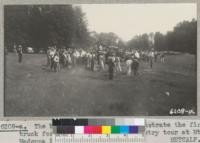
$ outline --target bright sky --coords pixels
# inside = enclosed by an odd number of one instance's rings
[[[80,5],[83,11],[86,15],[86,18],[88,22],[88,27],[90,31],[95,31],[99,33],[102,32],[114,32],[124,40],[126,41],[129,40],[136,35],[145,33],[156,32],[158,31],[162,33],[166,33],[166,31],[172,30],[175,25],[180,22],[184,20],[192,20],[192,18],[197,18],[197,13],[196,4],[190,4],[192,3],[188,4],[86,4]]]

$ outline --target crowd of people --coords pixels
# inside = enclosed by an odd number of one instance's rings
[[[114,76],[114,73],[126,72],[127,76],[135,75],[135,76],[139,74],[138,71],[140,65],[140,61],[144,61],[150,64],[150,68],[153,68],[153,63],[158,61],[157,60],[158,56],[160,57],[161,62],[164,62],[165,56],[165,54],[161,54],[153,50],[153,49],[149,51],[138,51],[136,50],[121,52],[111,47],[107,47],[106,51],[101,47],[96,50],[92,49],[94,50],[75,49],[62,47],[63,48],[56,48],[56,46],[51,46],[53,47],[48,47],[47,54],[47,66],[49,66],[51,71],[58,72],[62,69],[66,69],[65,68],[69,69],[73,68],[77,66],[83,66],[87,69],[93,71],[108,71],[109,75],[109,79],[113,80]],[[121,68],[124,67],[126,68]]]
[[[150,68],[153,68],[153,63],[157,62],[159,56],[159,58],[161,63],[165,63],[165,53],[161,52],[158,52],[152,49],[149,51],[142,51],[134,50],[128,51],[128,50],[121,52],[119,50],[117,47],[109,46],[105,48],[101,47],[100,45],[97,49],[93,48],[92,50],[87,49],[87,50],[80,48],[79,49],[73,48],[65,48],[67,47],[58,48],[55,46],[49,46],[46,53],[47,59],[47,65],[50,69],[50,70],[54,72],[58,72],[62,69],[69,69],[73,68],[77,66],[84,66],[87,70],[96,71],[108,71],[109,75],[109,79],[112,80],[114,77],[114,73],[117,73],[126,72],[127,76],[131,76],[132,75],[136,76],[140,73],[138,71],[141,61],[148,63]],[[21,63],[22,61],[23,49],[21,45],[14,47],[16,52],[18,56],[18,62]]]

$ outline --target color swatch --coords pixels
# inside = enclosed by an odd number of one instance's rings
[[[52,121],[53,129],[53,133],[56,134],[139,134],[144,133],[145,129],[144,123],[144,119],[75,119],[77,120],[71,119],[53,119]]]
[[[68,125],[75,126],[79,126],[96,125],[103,125],[107,126],[106,125],[110,126],[115,125],[122,125],[126,126],[131,125],[144,126],[145,124],[145,122],[143,118],[138,119],[137,117],[136,119],[130,118],[123,118],[115,119],[111,118],[107,119],[104,118],[100,119],[88,119],[82,118],[84,119],[53,119],[52,121],[52,125],[55,126],[63,126]]]

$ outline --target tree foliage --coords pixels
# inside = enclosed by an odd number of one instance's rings
[[[87,29],[87,22],[84,15],[83,11],[78,7],[74,7],[71,5],[33,5],[29,6],[5,6],[5,44],[11,51],[14,44],[21,44],[24,46],[31,46],[37,51],[41,50],[41,49],[45,50],[49,45],[55,45],[59,47],[64,46],[69,47],[76,46],[80,46],[85,47],[89,44],[88,41],[89,33]]]
[[[192,21],[184,21],[179,23],[174,27],[173,31],[169,31],[165,34],[158,32],[147,34],[138,35],[129,41],[128,42],[127,46],[129,49],[134,48],[134,49],[149,50],[152,48],[159,51],[169,51],[167,50],[174,51],[185,52],[189,53],[196,54],[197,46],[197,22],[194,18]],[[152,38],[153,36],[153,40]]]
[[[145,33],[145,34],[135,36],[134,38],[129,41],[128,40],[127,47],[130,49],[134,49],[132,48],[139,50],[139,49],[144,50],[148,49],[150,46],[150,44],[149,35]]]

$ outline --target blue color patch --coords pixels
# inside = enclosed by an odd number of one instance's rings
[[[129,126],[120,126],[120,133],[123,134],[128,134],[129,132]]]

